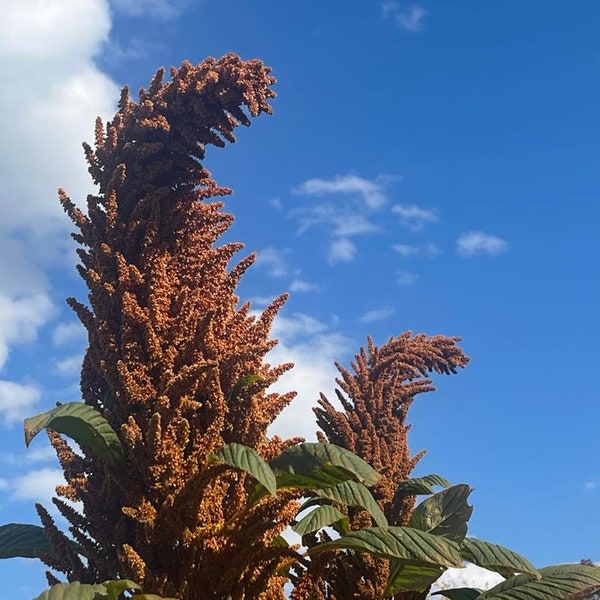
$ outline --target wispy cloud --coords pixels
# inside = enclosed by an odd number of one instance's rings
[[[368,311],[361,316],[358,320],[364,323],[369,323],[384,320],[393,314],[394,310],[393,307],[385,306],[380,308]]]
[[[392,246],[393,250],[401,256],[405,258],[418,255],[427,256],[434,256],[441,253],[441,249],[435,244],[431,243],[420,245],[396,244]]]
[[[279,249],[269,246],[257,252],[256,266],[265,268],[270,276],[276,278],[280,278],[286,276],[289,271],[289,266],[286,257],[289,251],[285,249]]]
[[[68,322],[64,322],[57,324],[52,333],[52,337],[54,345],[59,346],[63,346],[72,343],[84,343],[86,338],[86,331],[82,324],[78,321],[72,321]]]
[[[382,209],[388,202],[385,185],[392,178],[383,176],[373,179],[366,179],[354,174],[347,175],[336,175],[330,178],[319,178],[309,179],[293,190],[295,194],[311,197],[327,198],[316,203],[292,210],[289,215],[299,223],[298,233],[302,234],[312,227],[320,227],[326,231],[331,241],[329,245],[329,264],[352,261],[357,253],[357,245],[349,239],[359,235],[378,233],[381,229],[373,221],[373,215]]]
[[[416,33],[422,31],[424,27],[424,21],[427,11],[420,6],[416,5],[404,6],[403,4],[393,1],[386,1],[381,4],[382,15],[384,19],[389,19],[398,27],[412,33]]]
[[[295,191],[300,194],[307,195],[321,196],[333,194],[353,195],[357,195],[362,198],[367,207],[374,209],[379,208],[385,204],[387,200],[385,192],[381,184],[376,181],[371,180],[352,174],[345,175],[337,175],[329,179],[314,178],[303,182]]]
[[[413,204],[410,205],[400,204],[392,207],[391,211],[399,216],[401,224],[412,231],[420,231],[426,226],[439,220],[435,210],[436,209],[425,209]]]
[[[397,283],[402,286],[411,287],[415,285],[418,279],[418,274],[412,272],[406,271],[399,271],[397,279]]]
[[[6,426],[11,426],[20,421],[31,414],[32,407],[38,402],[41,396],[41,392],[36,385],[28,384],[22,384],[12,381],[0,380],[0,414]]]
[[[456,249],[458,254],[464,257],[469,257],[477,255],[498,255],[508,251],[508,243],[503,239],[497,236],[488,234],[480,231],[470,231],[460,235],[456,243]]]
[[[311,283],[304,280],[299,277],[295,277],[291,282],[289,288],[291,292],[301,292],[301,293],[314,291],[319,287],[315,284]]]
[[[80,372],[82,364],[83,358],[82,354],[77,354],[70,356],[56,362],[56,368],[59,374],[66,377],[72,377],[76,375]]]
[[[584,489],[587,490],[593,490],[599,488],[600,488],[600,482],[596,481],[588,481],[584,483]]]
[[[350,240],[346,238],[341,238],[336,240],[335,240],[330,244],[328,256],[328,260],[329,264],[334,264],[340,262],[349,262],[353,260],[356,255],[357,251],[356,245]]]
[[[129,15],[139,17],[148,17],[161,20],[171,20],[179,16],[183,10],[184,2],[172,0],[111,0],[115,8]]]

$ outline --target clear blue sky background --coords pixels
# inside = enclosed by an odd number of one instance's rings
[[[280,432],[314,435],[310,409],[320,388],[331,394],[334,358],[347,364],[369,333],[380,343],[406,330],[461,336],[472,363],[456,376],[437,378],[438,392],[419,397],[412,412],[411,448],[429,450],[417,473],[436,472],[474,487],[471,533],[522,552],[538,565],[600,557],[599,391],[594,376],[600,362],[598,309],[600,105],[600,4],[591,0],[579,2],[353,1],[322,2],[130,0],[9,0],[0,25],[0,132],[0,491],[0,522],[35,522],[33,500],[46,499],[59,473],[41,438],[24,449],[20,419],[77,397],[78,368],[86,342],[64,302],[66,295],[86,296],[75,274],[69,224],[54,199],[57,186],[64,186],[81,205],[90,187],[78,144],[91,136],[95,114],[111,117],[121,84],[146,85],[156,67],[233,52],[271,64],[278,81],[274,117],[260,117],[230,148],[209,150],[206,163],[220,183],[236,190],[226,206],[238,218],[226,238],[243,241],[260,259],[240,287],[240,295],[258,306],[283,291],[293,292],[273,333],[282,340],[273,358],[297,361],[297,370],[280,386],[299,390],[299,397],[277,426]],[[44,589],[43,570],[24,560],[0,561],[1,600],[26,600]]]

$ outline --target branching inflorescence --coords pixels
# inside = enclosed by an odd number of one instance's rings
[[[71,541],[61,533],[44,507],[37,508],[53,549],[42,557],[51,568],[64,573],[70,581],[96,582],[117,577],[133,579],[149,592],[190,600],[209,598],[282,599],[291,564],[296,571],[294,599],[380,598],[389,572],[389,560],[327,551],[303,560],[295,548],[282,543],[280,533],[294,520],[303,490],[283,489],[248,503],[253,479],[210,458],[224,444],[244,444],[269,461],[298,440],[267,439],[267,428],[294,396],[266,391],[292,364],[271,367],[264,359],[276,341],[269,338],[271,323],[287,297],[282,294],[257,318],[235,293],[237,283],[254,260],[253,254],[229,267],[241,244],[215,245],[234,220],[214,198],[231,192],[217,185],[203,165],[206,145],[222,146],[235,141],[234,128],[271,109],[273,76],[260,61],[242,61],[234,54],[171,70],[169,82],[160,69],[147,90],[142,89],[135,103],[124,89],[115,118],[107,124],[97,121],[94,147],[84,145],[90,172],[99,192],[89,197],[85,214],[61,191],[60,202],[79,230],[73,237],[79,243],[80,273],[89,288],[89,304],[68,300],[87,330],[89,343],[82,368],[81,385],[84,402],[101,413],[120,438],[125,461],[119,468],[102,462],[84,447],[78,455],[57,432],[48,431],[68,483],[56,489],[59,496],[82,503],[81,512],[56,497],[54,503],[70,524]],[[371,464],[382,476],[372,493],[391,525],[405,525],[414,505],[414,496],[394,496],[399,483],[406,480],[422,454],[411,455],[407,442],[407,412],[415,396],[433,389],[428,373],[451,373],[469,360],[456,345],[458,338],[413,336],[408,332],[377,348],[371,340],[358,354],[350,372],[338,364],[340,411],[323,395],[316,410],[321,440],[347,448]],[[348,514],[350,530],[372,525],[367,511],[341,507]]]
[[[137,104],[124,89],[115,118],[105,126],[97,120],[95,147],[85,146],[89,170],[100,191],[89,198],[86,215],[61,190],[60,201],[80,231],[72,237],[81,245],[79,271],[89,289],[89,307],[71,298],[69,302],[88,331],[89,343],[80,380],[85,403],[98,409],[120,435],[127,459],[127,472],[113,472],[90,455],[78,456],[56,435],[51,435],[69,484],[58,491],[65,497],[83,502],[83,517],[58,505],[89,560],[85,566],[77,559],[65,562],[64,551],[47,559],[50,565],[81,581],[108,579],[117,575],[134,579],[152,592],[187,598],[206,598],[207,590],[235,597],[257,597],[263,592],[273,599],[281,594],[281,579],[275,572],[292,551],[270,544],[292,518],[296,507],[289,493],[266,499],[253,511],[244,512],[247,487],[244,476],[207,463],[207,457],[225,443],[236,442],[252,447],[267,458],[276,455],[288,442],[264,437],[268,426],[293,397],[264,391],[292,365],[270,366],[263,359],[276,342],[268,338],[272,320],[286,299],[279,296],[259,317],[250,316],[248,303],[239,307],[234,288],[255,257],[251,254],[229,269],[230,260],[243,245],[231,243],[216,247],[215,243],[234,218],[221,210],[222,203],[208,200],[231,192],[218,186],[202,164],[207,144],[222,146],[235,140],[233,129],[262,113],[269,113],[274,79],[261,61],[243,61],[229,54],[220,60],[208,59],[196,66],[186,63],[171,72],[171,81],[163,82],[164,71],[159,70],[147,90],[141,90]],[[56,551],[62,547],[59,532],[52,534]],[[254,375],[246,386],[235,384]]]

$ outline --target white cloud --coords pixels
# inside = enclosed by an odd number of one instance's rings
[[[440,248],[436,245],[431,243],[420,245],[396,244],[392,246],[393,250],[405,258],[419,255],[433,257],[441,252]]]
[[[596,481],[588,481],[584,483],[584,489],[587,490],[592,490],[596,489],[600,487],[600,482]]]
[[[50,500],[55,494],[55,487],[66,483],[61,469],[45,467],[43,468],[34,470],[11,480],[9,484],[12,491],[10,495],[12,500],[33,500],[48,504]]]
[[[368,311],[362,315],[358,320],[362,322],[367,323],[384,320],[393,314],[394,310],[392,307],[386,306]]]
[[[0,462],[7,465],[18,466],[25,464],[32,464],[52,461],[56,461],[56,453],[47,441],[46,446],[38,444],[36,447],[30,447],[20,452],[0,452]],[[43,444],[43,439],[39,441]]]
[[[0,414],[6,426],[11,426],[18,422],[22,421],[25,417],[32,416],[32,409],[39,400],[41,396],[41,392],[37,386],[32,384],[22,384],[12,381],[0,380]]]
[[[323,196],[332,194],[353,195],[360,197],[368,208],[375,209],[381,208],[387,201],[386,195],[382,185],[375,180],[366,179],[356,175],[349,174],[347,175],[337,175],[329,179],[324,179],[318,178],[310,179],[301,184],[295,191],[300,194],[305,195]]]
[[[63,346],[72,343],[84,343],[86,339],[86,331],[80,321],[71,321],[69,322],[63,322],[58,324],[54,329],[52,335],[54,345],[59,346]]]
[[[424,209],[413,204],[411,205],[406,205],[400,204],[392,207],[392,212],[399,215],[401,224],[412,231],[417,231],[421,230],[426,226],[439,220],[434,209]]]
[[[4,366],[9,354],[9,348],[10,344],[29,342],[35,339],[39,328],[48,320],[54,310],[52,304],[47,294],[40,294],[15,300],[5,295],[0,292],[0,369]]]
[[[318,286],[315,284],[308,282],[304,280],[299,277],[295,277],[292,281],[290,285],[290,292],[299,292],[301,293],[306,292],[310,292],[316,290]]]
[[[353,242],[346,238],[342,238],[333,241],[330,246],[329,250],[328,259],[329,264],[333,264],[339,262],[349,262],[353,260],[357,252],[357,248]]]
[[[258,251],[255,265],[259,267],[263,267],[267,269],[268,273],[271,277],[279,278],[288,274],[289,268],[286,259],[287,250],[280,250],[270,246]]]
[[[333,264],[337,262],[353,260],[357,252],[356,245],[347,238],[360,235],[378,233],[381,229],[372,220],[373,214],[381,210],[388,202],[385,185],[395,178],[384,176],[380,176],[371,180],[351,174],[347,175],[337,175],[327,179],[319,178],[309,179],[293,190],[294,193],[305,196],[327,197],[327,200],[303,206],[290,211],[290,216],[299,223],[298,234],[302,234],[312,227],[321,227],[333,241],[329,249],[329,263]]]
[[[425,9],[417,5],[412,5],[407,7],[403,7],[394,1],[386,1],[381,4],[383,19],[390,19],[398,27],[412,33],[422,31],[424,27],[424,19],[427,13]]]
[[[316,406],[320,391],[325,393],[331,401],[334,397],[335,379],[339,374],[333,363],[337,360],[344,361],[349,344],[349,339],[337,331],[332,331],[328,325],[310,316],[296,313],[290,316],[278,315],[274,322],[273,337],[278,338],[280,343],[268,354],[268,360],[273,364],[288,362],[295,362],[295,367],[281,377],[269,390],[283,393],[294,389],[299,394],[282,413],[270,428],[270,432],[284,437],[301,436],[314,440],[317,427],[312,407]]]
[[[400,271],[398,274],[397,283],[402,286],[411,287],[415,285],[418,279],[418,275],[414,273],[407,271]]]
[[[119,10],[129,15],[139,17],[150,17],[161,20],[170,20],[178,17],[181,13],[183,8],[184,2],[171,0],[112,0],[112,4]]]
[[[458,254],[465,257],[469,257],[477,255],[498,255],[508,251],[508,243],[502,238],[479,231],[470,231],[460,235],[456,242],[456,246]]]
[[[82,364],[83,358],[82,354],[75,354],[59,361],[56,364],[56,368],[59,374],[66,377],[72,377],[76,375],[80,372]]]
[[[92,139],[95,116],[112,114],[118,90],[110,78],[98,70],[93,59],[108,37],[110,26],[109,6],[106,0],[28,0],[5,0],[0,25],[0,65],[3,75],[3,84],[0,89],[0,129],[3,133],[3,143],[0,152],[0,198],[2,206],[1,229],[23,226],[31,230],[64,229],[68,224],[56,197],[56,188],[63,186],[81,201],[92,188],[81,149],[81,141]]]
[[[473,564],[469,563],[465,568],[451,568],[445,571],[443,575],[432,585],[432,591],[444,590],[448,589],[464,587],[472,587],[487,590],[504,580],[504,578],[498,574],[484,569]],[[433,598],[442,598],[440,595]]]

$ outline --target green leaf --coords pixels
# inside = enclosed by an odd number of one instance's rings
[[[435,592],[430,595],[442,595],[451,600],[474,600],[479,598],[483,590],[476,588],[452,588],[454,589],[442,590]]]
[[[254,383],[265,380],[261,375],[254,374],[252,375],[248,375],[239,379],[233,386],[226,396],[226,401],[228,405],[231,405],[233,401],[237,399],[241,392],[244,388],[248,387]]]
[[[26,558],[39,558],[40,553],[51,552],[51,547],[50,542],[44,532],[44,528],[36,525],[12,523],[0,526],[0,559],[19,557]]]
[[[411,527],[446,537],[454,541],[461,542],[467,533],[467,523],[472,513],[473,508],[467,504],[467,499],[472,490],[468,485],[459,484],[437,493],[425,500],[415,508],[408,524]]]
[[[349,506],[363,509],[369,512],[379,527],[385,527],[388,525],[386,517],[368,489],[362,484],[355,481],[346,481],[329,488],[316,489],[315,492],[318,496]]]
[[[291,528],[299,535],[304,535],[318,530],[324,527],[331,525],[341,519],[345,518],[344,514],[336,508],[330,505],[324,505],[317,508],[306,515],[295,525]]]
[[[412,564],[399,560],[392,560],[390,566],[390,572],[384,596],[391,596],[404,591],[425,591],[444,573],[445,568],[441,566],[418,565]]]
[[[464,559],[465,560],[488,570],[496,572],[506,578],[512,577],[517,573],[525,573],[533,576],[539,579],[539,574],[537,570],[527,559],[513,551],[505,547],[478,539],[472,538],[465,538],[461,544],[461,552]]]
[[[381,477],[367,462],[348,450],[330,443],[310,443],[306,442],[289,447],[279,456],[272,460],[270,464],[277,474],[284,473],[312,477],[315,472],[326,466],[332,466],[344,470],[354,479],[368,486],[375,485]]]
[[[231,443],[224,446],[213,455],[213,459],[221,461],[228,465],[245,471],[251,475],[273,495],[276,495],[277,485],[275,475],[269,464],[250,447],[236,443]]]
[[[600,568],[586,565],[573,564],[547,567],[537,570],[542,578],[536,580],[527,575],[520,575],[503,582],[479,595],[478,600],[567,600],[587,597],[596,592],[600,591]]]
[[[101,414],[94,408],[80,402],[73,402],[60,405],[48,411],[27,419],[24,421],[25,442],[28,447],[32,440],[42,429],[49,428],[70,437],[81,446],[88,449],[99,459],[112,466],[117,466],[123,462],[123,452],[121,443],[115,431]]]
[[[38,596],[33,600],[119,600],[124,592],[141,592],[140,586],[134,582],[129,580],[113,580],[97,584],[83,584],[79,582],[63,583],[55,585]],[[134,597],[137,600],[177,600],[174,598],[167,598],[152,594],[137,593]]]
[[[431,474],[422,477],[409,479],[401,482],[398,486],[395,493],[396,497],[401,497],[413,495],[434,494],[435,492],[432,486],[440,486],[446,488],[450,487],[452,483],[440,476],[435,474]]]
[[[391,526],[383,528],[377,527],[364,529],[352,532],[335,540],[316,545],[308,550],[307,555],[334,548],[343,549],[350,549],[389,559],[400,559],[416,565],[450,567],[462,567],[463,563],[458,544],[444,537],[406,527]]]

